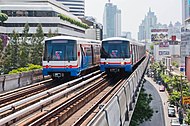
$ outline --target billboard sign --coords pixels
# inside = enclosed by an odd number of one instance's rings
[[[183,104],[190,104],[190,97],[188,96],[182,98],[184,99],[182,100]]]
[[[168,40],[168,29],[151,29],[151,41],[154,42],[161,42],[167,40]]]
[[[165,41],[167,42],[161,42],[159,43],[159,47],[169,47],[169,42]]]

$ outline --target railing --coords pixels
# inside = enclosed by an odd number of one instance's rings
[[[111,98],[107,104],[103,105],[102,104],[100,109],[101,109],[97,115],[95,117],[88,125],[89,126],[112,126],[129,125],[133,114],[138,97],[143,83],[144,83],[144,75],[149,61],[149,57],[147,57],[132,74],[126,81],[117,93]]]

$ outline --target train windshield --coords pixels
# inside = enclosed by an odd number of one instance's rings
[[[76,41],[74,40],[49,40],[45,42],[44,60],[45,61],[76,61],[77,59],[77,55],[76,50],[77,52],[76,45]]]
[[[101,58],[130,58],[130,49],[129,51],[130,46],[129,41],[117,41],[113,40],[115,41],[103,41],[102,43],[101,54]]]

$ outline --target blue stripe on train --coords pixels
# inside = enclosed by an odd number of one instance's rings
[[[80,69],[78,68],[43,68],[43,72],[42,70],[44,76],[49,75],[48,72],[55,73],[55,72],[59,72],[63,73],[66,72],[70,72],[71,74],[71,76],[78,76],[80,73]]]

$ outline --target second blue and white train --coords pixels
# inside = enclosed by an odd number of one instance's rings
[[[129,73],[133,71],[133,67],[146,56],[146,52],[145,45],[139,42],[134,41],[127,39],[119,37],[111,37],[113,38],[108,38],[103,40],[102,42],[101,49],[100,70],[103,72],[104,70],[106,73],[121,72],[127,72]]]

